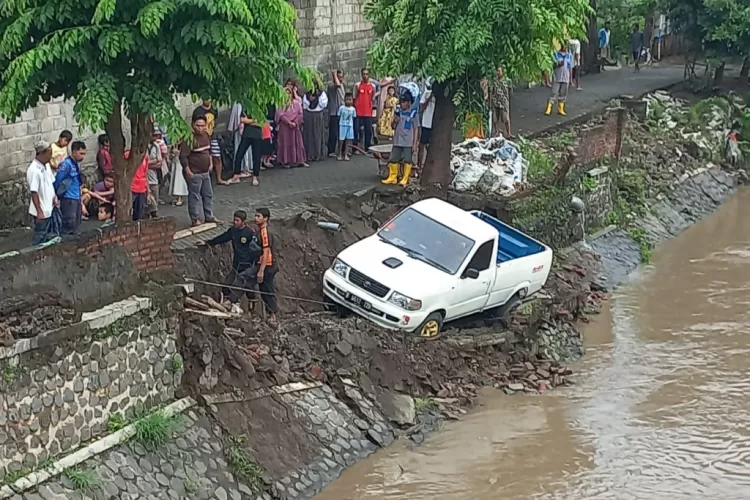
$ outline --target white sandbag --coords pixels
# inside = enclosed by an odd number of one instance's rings
[[[472,191],[480,180],[482,176],[489,167],[481,163],[474,161],[466,161],[456,172],[452,182],[453,188],[457,191]]]

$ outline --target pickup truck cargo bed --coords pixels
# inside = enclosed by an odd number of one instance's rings
[[[502,263],[540,253],[545,250],[544,246],[517,230],[497,219],[483,212],[477,211],[471,211],[472,214],[496,229],[500,235],[498,243],[498,263]]]

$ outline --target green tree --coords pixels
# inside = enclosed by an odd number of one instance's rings
[[[676,31],[686,37],[693,47],[703,50],[715,69],[713,85],[720,85],[723,78],[726,56],[739,56],[746,58],[742,70],[743,80],[746,84],[749,67],[748,62],[750,55],[750,3],[746,0],[664,0],[662,5],[672,21]]]
[[[278,80],[283,71],[290,69],[305,77],[306,73],[293,62],[300,50],[295,26],[296,10],[286,0],[3,0],[0,4],[0,68],[4,68],[0,80],[0,115],[12,122],[24,110],[56,97],[75,99],[74,113],[80,127],[94,131],[105,129],[110,139],[116,182],[117,217],[120,222],[131,217],[131,180],[147,149],[155,120],[167,127],[172,138],[189,138],[189,129],[175,105],[175,98],[180,95],[210,96],[221,105],[240,101],[254,116],[264,116],[268,103],[281,103],[285,96]],[[128,142],[132,153],[127,161],[122,157]],[[129,123],[129,141],[125,140],[123,124]]]
[[[553,40],[567,41],[567,37],[585,38],[584,24],[590,11],[588,0],[529,0],[521,2],[513,0],[367,0],[364,14],[373,24],[377,37],[370,51],[370,59],[376,74],[398,75],[405,74],[434,78],[433,90],[436,101],[432,140],[422,181],[423,185],[441,184],[444,188],[450,181],[450,151],[456,104],[467,98],[467,93],[481,92],[478,82],[485,78],[492,78],[499,63],[510,78],[522,78],[530,81],[537,80],[542,69],[551,67],[554,49]]]

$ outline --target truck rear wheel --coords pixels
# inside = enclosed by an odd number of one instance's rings
[[[521,293],[517,293],[509,299],[507,303],[497,309],[496,317],[500,319],[507,329],[511,323],[512,318],[516,311],[522,306],[523,302],[521,298]]]
[[[425,339],[434,339],[438,337],[443,324],[443,314],[436,312],[429,315],[419,327],[414,331],[418,336]]]

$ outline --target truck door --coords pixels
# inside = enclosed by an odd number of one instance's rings
[[[490,240],[481,244],[462,271],[449,299],[450,306],[447,312],[446,319],[456,318],[479,312],[483,309],[489,298],[489,291],[495,276],[495,240]],[[478,271],[478,278],[467,277],[466,272],[469,268]]]

